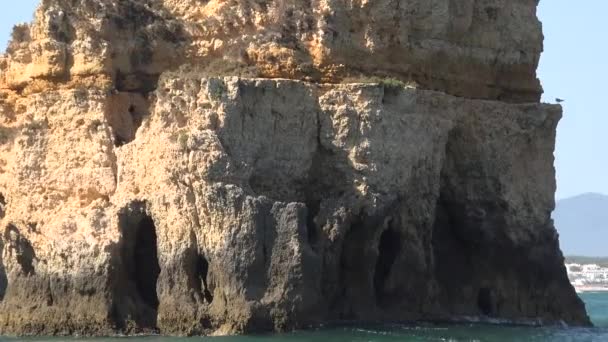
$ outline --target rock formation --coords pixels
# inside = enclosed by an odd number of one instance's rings
[[[542,47],[542,32],[535,14],[537,1],[428,0],[42,0],[32,24],[16,26],[6,54],[0,62],[0,334],[103,334],[159,331],[163,334],[221,334],[293,329],[327,322],[449,320],[488,317],[524,323],[589,325],[585,310],[568,281],[552,219],[555,184],[553,156],[556,126],[561,116],[561,106],[538,103],[542,91],[535,73]]]

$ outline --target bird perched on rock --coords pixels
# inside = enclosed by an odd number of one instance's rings
[[[562,103],[566,101],[560,98],[556,98],[555,101],[558,103]]]

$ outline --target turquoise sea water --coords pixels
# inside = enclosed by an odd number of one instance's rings
[[[209,337],[187,338],[145,337],[81,339],[73,338],[40,338],[32,339],[0,338],[2,342],[26,341],[39,342],[78,342],[82,341],[93,342],[239,342],[395,342],[466,342],[568,342],[608,342],[608,293],[588,293],[581,296],[596,327],[592,328],[536,328],[481,325],[474,324],[466,325],[447,325],[443,326],[429,325],[419,325],[415,326],[395,325],[380,327],[356,327],[324,329],[281,335],[243,337]]]

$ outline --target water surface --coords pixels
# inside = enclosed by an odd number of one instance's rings
[[[608,293],[587,293],[580,295],[586,304],[589,313],[596,327],[592,328],[540,328],[484,325],[478,324],[456,325],[445,325],[441,326],[426,324],[412,326],[404,325],[393,325],[378,327],[351,327],[306,331],[283,335],[254,336],[240,337],[207,337],[185,338],[157,337],[129,337],[82,339],[76,338],[34,338],[28,339],[0,338],[1,342],[27,341],[36,342],[138,342],[314,342],[420,342],[527,342],[608,342]]]

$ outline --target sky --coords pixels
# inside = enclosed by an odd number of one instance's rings
[[[608,194],[608,106],[603,104],[603,99],[608,97],[603,91],[608,91],[608,22],[605,17],[608,12],[608,0],[585,0],[583,6],[581,2],[569,0],[541,0],[538,14],[543,24],[545,39],[545,51],[541,58],[538,74],[545,90],[544,101],[549,102],[558,97],[567,100],[563,103],[564,117],[558,127],[556,154],[557,183],[558,187],[556,197],[559,199],[587,192],[595,192]]]
[[[545,39],[545,51],[541,59],[538,74],[545,90],[543,101],[554,102],[555,98],[564,98],[564,117],[558,128],[556,152],[557,188],[556,198],[561,199],[588,192],[608,194],[608,105],[603,105],[604,91],[608,91],[608,22],[605,18],[608,8],[608,0],[586,0],[583,6],[573,0],[541,0],[538,14],[543,24]],[[4,51],[12,27],[15,23],[31,21],[37,0],[13,0],[10,5],[4,6],[0,14],[0,50]]]

